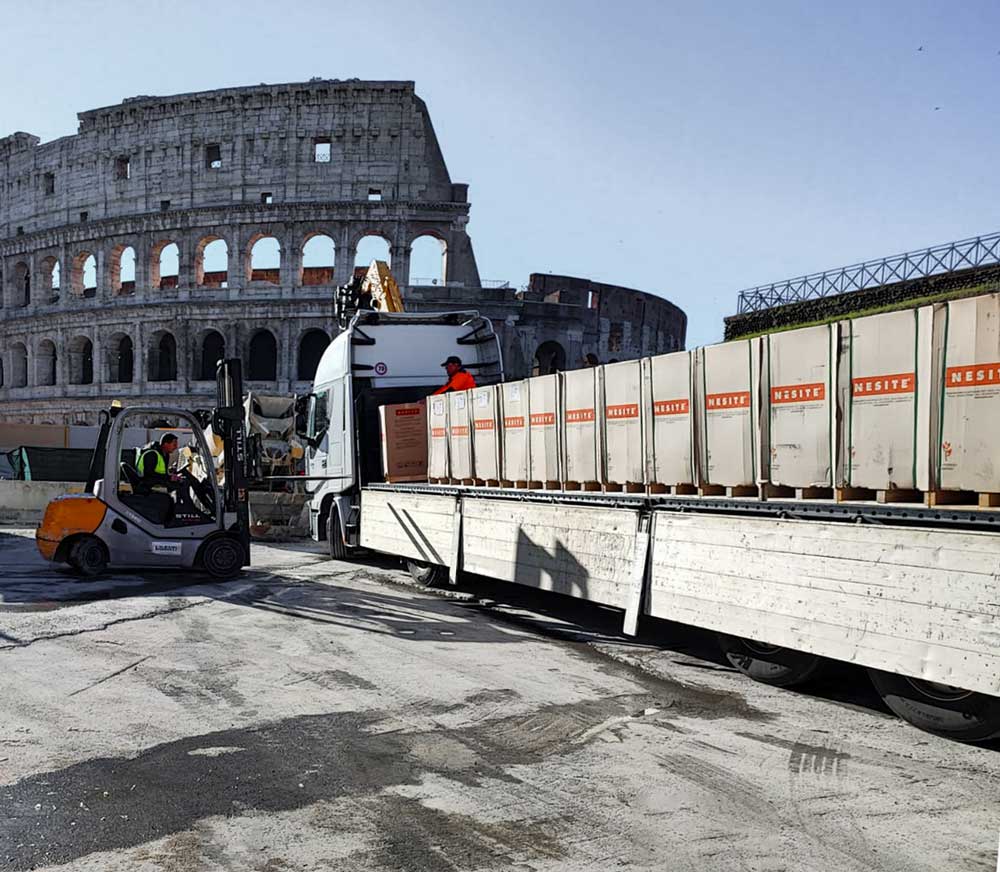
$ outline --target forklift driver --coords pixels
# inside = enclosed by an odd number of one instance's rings
[[[161,439],[159,444],[153,443],[145,448],[141,454],[136,467],[141,479],[146,493],[152,492],[153,488],[158,486],[164,488],[168,491],[176,491],[180,486],[183,479],[180,475],[168,472],[168,464],[170,456],[178,447],[178,438],[175,434],[167,433]]]

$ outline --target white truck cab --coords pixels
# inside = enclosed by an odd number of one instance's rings
[[[378,410],[381,405],[421,400],[447,381],[442,362],[451,355],[458,356],[479,385],[503,381],[503,371],[499,342],[490,321],[474,311],[423,314],[358,311],[345,330],[332,341],[318,365],[312,393],[308,397],[306,431],[310,526],[312,538],[329,541],[331,557],[346,557],[347,549],[357,543],[361,486],[383,481]]]

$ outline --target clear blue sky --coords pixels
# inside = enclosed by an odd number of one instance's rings
[[[1000,6],[995,2],[757,2],[450,2],[286,2],[179,0],[157,8],[138,2],[66,2],[2,0],[0,134],[26,129],[46,140],[75,131],[75,112],[118,102],[124,97],[323,77],[413,79],[430,109],[453,179],[470,183],[473,237],[482,276],[523,284],[532,271],[573,274],[658,292],[689,313],[689,347],[720,339],[723,316],[735,310],[737,290],[747,286],[999,229],[996,172],[1000,125],[996,104],[1000,74]]]

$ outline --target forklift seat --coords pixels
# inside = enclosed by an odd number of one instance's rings
[[[132,489],[132,493],[137,493],[148,492],[148,487],[144,485],[138,471],[130,463],[124,462],[120,462],[120,469],[124,477],[128,482]]]
[[[133,493],[118,493],[121,501],[148,520],[161,526],[168,526],[174,515],[174,501],[169,494],[159,491],[153,491],[132,465],[126,462],[120,462],[120,468],[123,478],[127,480]]]

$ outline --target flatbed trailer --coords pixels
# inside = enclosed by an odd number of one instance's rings
[[[1000,511],[912,505],[591,493],[412,484],[371,484],[360,489],[360,546],[404,558],[419,572],[446,574],[453,584],[465,572],[578,598],[622,610],[625,633],[634,634],[642,614],[717,632],[730,662],[752,678],[785,687],[807,680],[824,658],[866,666],[878,691],[895,712],[921,728],[964,741],[980,741],[1000,734]]]

